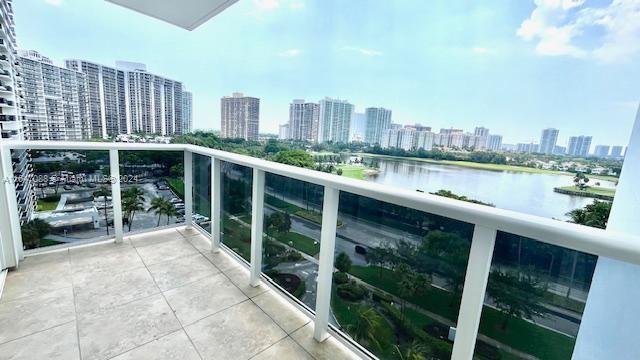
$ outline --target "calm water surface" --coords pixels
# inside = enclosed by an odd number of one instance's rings
[[[554,187],[573,185],[572,176],[543,174],[534,174],[518,172],[480,170],[456,166],[433,164],[416,161],[387,159],[378,159],[380,174],[369,176],[366,180],[403,188],[433,192],[443,189],[474,199],[492,203],[497,207],[550,218],[567,219],[566,213],[574,209],[582,207],[592,202],[591,198],[564,195],[553,192]],[[601,187],[616,187],[612,182],[593,179],[592,184],[599,182]]]

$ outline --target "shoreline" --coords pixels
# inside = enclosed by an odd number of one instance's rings
[[[467,161],[437,160],[424,158],[408,157],[375,154],[363,153],[355,153],[356,156],[379,158],[397,160],[403,160],[416,161],[439,165],[448,165],[468,168],[480,170],[495,171],[507,171],[525,173],[573,176],[573,173],[555,170],[532,168],[521,166],[501,164],[479,163]],[[605,175],[592,175],[586,174],[589,178],[602,180],[606,181],[617,182],[619,178]]]

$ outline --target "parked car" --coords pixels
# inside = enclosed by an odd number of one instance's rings
[[[355,251],[357,254],[366,255],[367,253],[367,248],[365,246],[359,245],[355,245]]]

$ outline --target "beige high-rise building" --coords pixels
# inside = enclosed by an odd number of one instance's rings
[[[247,140],[257,140],[259,131],[259,115],[260,99],[252,97],[246,97],[241,93],[233,93],[231,97],[227,96],[221,98],[221,136],[224,138],[239,138]]]

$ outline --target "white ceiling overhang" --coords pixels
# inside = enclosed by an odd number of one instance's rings
[[[172,24],[188,30],[192,30],[204,23],[239,0],[105,0],[107,1],[141,13]]]

